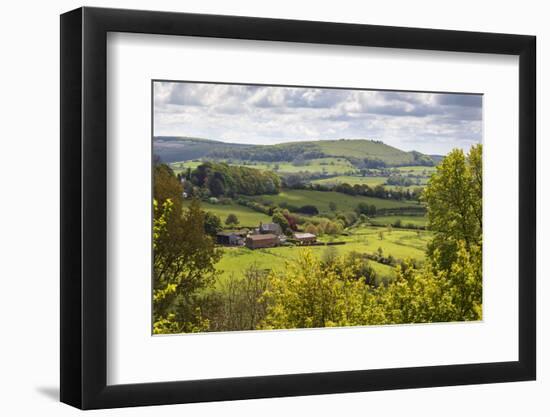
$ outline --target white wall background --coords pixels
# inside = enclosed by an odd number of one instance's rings
[[[82,5],[78,1],[60,0],[54,3],[33,1],[4,3],[0,27],[1,59],[0,119],[1,123],[0,179],[2,195],[0,206],[0,272],[2,336],[0,348],[0,413],[9,416],[41,414],[61,416],[76,415],[78,411],[58,402],[59,294],[58,288],[59,260],[59,14]],[[263,2],[251,0],[202,0],[146,2],[142,0],[104,1],[87,0],[89,6],[115,7],[317,20],[530,34],[538,36],[538,78],[539,244],[538,255],[541,261],[550,249],[550,221],[539,214],[550,209],[550,194],[543,189],[550,179],[550,166],[541,164],[550,154],[550,146],[542,140],[549,132],[549,122],[542,117],[550,96],[550,86],[543,73],[548,72],[550,32],[543,3],[535,0],[486,2],[463,0],[459,2],[424,1],[358,2],[353,0],[301,2],[290,0]],[[539,378],[536,382],[321,396],[99,411],[93,415],[164,416],[187,414],[197,416],[242,416],[315,415],[320,416],[347,415],[470,416],[487,415],[511,416],[516,415],[543,416],[550,412],[547,394],[550,390],[550,327],[547,322],[550,317],[550,287],[539,261],[538,309]]]

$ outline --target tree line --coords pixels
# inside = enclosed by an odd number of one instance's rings
[[[213,197],[226,196],[233,197],[237,195],[245,195],[276,194],[280,192],[281,186],[281,181],[277,174],[269,171],[264,171],[242,166],[235,166],[224,163],[210,162],[205,162],[192,171],[188,172],[188,180],[193,184],[204,189],[208,190]]]
[[[235,159],[243,161],[281,162],[289,162],[293,161],[299,156],[303,159],[312,159],[321,158],[326,155],[314,144],[308,143],[290,143],[288,144],[283,144],[267,146],[258,146],[218,149],[214,149],[207,154],[207,157],[222,159]]]
[[[283,187],[291,189],[310,190],[326,192],[334,191],[353,196],[366,196],[399,201],[404,200],[419,201],[422,191],[421,187],[411,189],[398,187],[394,189],[389,189],[380,184],[373,187],[366,184],[357,184],[351,185],[345,182],[334,184],[328,184],[308,183],[301,180],[299,175],[295,174],[283,177]]]

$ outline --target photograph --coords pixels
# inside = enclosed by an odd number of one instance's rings
[[[161,334],[292,329],[476,321],[482,320],[482,98],[482,94],[402,91],[153,80],[152,85],[153,213],[152,334]]]

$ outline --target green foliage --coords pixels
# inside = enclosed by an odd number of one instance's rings
[[[324,227],[323,228],[324,233],[328,234],[329,235],[337,235],[343,232],[343,225],[339,222],[329,221],[325,223],[323,223]]]
[[[317,207],[313,205],[309,204],[307,205],[302,206],[298,208],[297,208],[296,212],[309,215],[315,215],[319,214],[319,211]]]
[[[240,221],[239,220],[237,216],[233,213],[229,213],[225,221],[225,224],[230,227],[233,227],[238,225]]]
[[[174,313],[168,313],[167,317],[157,317],[157,320],[153,324],[153,334],[170,334],[177,333],[181,332],[181,324],[177,321]]]
[[[343,226],[347,227],[351,226],[356,223],[358,219],[358,215],[354,212],[347,212],[345,213],[338,213],[336,217],[343,225]]]
[[[428,211],[428,228],[434,232],[434,238],[428,248],[429,253],[435,264],[439,267],[449,271],[457,258],[460,246],[462,242],[468,252],[477,250],[482,244],[482,170],[481,145],[473,146],[467,157],[461,150],[454,150],[444,158],[431,178],[423,194],[423,199],[427,205]]]
[[[316,259],[311,252],[307,251],[300,254],[296,262],[287,264],[283,272],[269,274],[269,285],[262,299],[267,303],[267,314],[260,327],[270,329],[413,323],[427,323],[472,320],[479,320],[482,306],[476,301],[475,295],[481,292],[474,265],[469,260],[465,250],[458,256],[471,267],[464,269],[457,263],[450,274],[435,270],[430,266],[418,270],[410,259],[396,267],[396,278],[385,285],[377,285],[376,275],[366,260],[360,254],[351,254],[346,257],[339,257],[332,251],[324,253],[323,260]]]
[[[342,211],[355,211],[359,204],[363,203],[369,206],[374,206],[377,212],[384,210],[399,210],[399,209],[415,211],[416,209],[424,211],[424,207],[415,202],[409,201],[405,201],[391,200],[373,197],[369,197],[360,195],[347,195],[339,192],[331,191],[323,191],[309,190],[294,189],[290,190],[285,190],[276,195],[270,195],[251,197],[251,199],[267,204],[278,205],[284,202],[291,204],[296,207],[307,205],[313,205],[322,213],[331,213],[329,205],[332,202],[337,202],[338,208]]]
[[[290,232],[290,225],[287,219],[284,214],[281,210],[276,210],[273,214],[272,218],[272,222],[278,224],[281,228],[284,234]]]
[[[388,303],[393,311],[401,311],[392,315],[392,320],[417,322],[476,320],[481,319],[482,305],[482,146],[478,145],[471,148],[469,155],[465,156],[461,150],[455,150],[445,157],[428,183],[423,197],[428,207],[428,226],[434,233],[434,237],[428,246],[428,263],[421,271],[415,271],[411,268],[404,268],[398,275],[398,282],[388,290]]]
[[[220,218],[215,214],[206,210],[204,220],[204,227],[205,233],[211,236],[214,236],[223,229],[222,223]]]
[[[154,166],[154,178],[153,197],[161,206],[166,200],[170,199],[175,207],[173,211],[174,213],[181,208],[183,188],[171,168],[167,165],[159,164]]]
[[[321,260],[322,264],[326,266],[331,265],[335,263],[338,257],[338,251],[336,247],[332,246],[327,246],[324,250],[321,256]]]
[[[247,166],[262,170],[270,170],[275,171],[286,177],[290,174],[304,174],[304,178],[307,174],[311,175],[320,174],[328,175],[347,174],[352,174],[357,172],[357,168],[352,165],[349,160],[342,158],[335,158],[329,157],[327,158],[320,158],[304,160],[300,164],[296,164],[295,161],[289,162],[280,162],[248,161],[235,160],[230,164]]]
[[[280,191],[281,185],[281,181],[277,174],[270,171],[264,171],[242,166],[233,166],[225,163],[205,162],[197,167],[191,174],[191,181],[196,185],[203,188],[208,189],[211,194],[216,197],[226,195],[226,196],[245,195],[276,194]]]
[[[396,185],[404,187],[408,187],[416,183],[410,178],[400,175],[391,175],[386,179],[386,184],[391,185]]]
[[[200,291],[213,285],[216,272],[214,265],[220,258],[221,254],[214,247],[212,239],[204,233],[204,213],[201,209],[198,200],[194,200],[186,211],[178,216],[171,216],[172,205],[168,202],[163,203],[162,208],[155,213],[154,226],[157,232],[154,236],[154,249],[153,264],[154,268],[153,295],[153,304],[154,326],[158,331],[178,328],[177,332],[189,332],[202,331],[208,328],[208,324],[202,317],[198,302],[198,296]]]
[[[367,202],[362,202],[358,204],[356,208],[356,212],[359,214],[363,214],[367,216],[372,216],[376,215],[376,210],[377,210],[375,205],[366,203]]]
[[[316,142],[299,142],[297,143],[289,143],[265,146],[255,145],[222,149],[213,148],[208,154],[207,157],[222,159],[235,159],[249,161],[264,161],[269,162],[294,161],[299,156],[303,159],[311,159],[323,157],[323,152],[319,150]]]
[[[154,218],[153,225],[153,249],[156,250],[157,248],[157,243],[166,232],[168,219],[173,209],[173,201],[169,198],[164,201],[162,208],[159,208],[158,202],[155,198],[153,201]]]
[[[316,226],[310,223],[307,223],[304,228],[304,231],[307,233],[311,233],[317,235],[319,234],[319,232]]]
[[[154,184],[153,253],[153,332],[187,332],[202,331],[208,328],[208,322],[203,319],[198,302],[198,296],[201,291],[213,285],[216,273],[214,265],[222,256],[215,248],[211,237],[205,234],[205,215],[198,200],[193,200],[186,210],[182,209],[181,186],[171,170],[164,165],[156,165],[155,169]]]
[[[252,228],[257,226],[259,222],[270,222],[271,218],[270,216],[245,206],[238,204],[232,202],[228,204],[213,204],[206,202],[201,202],[201,207],[205,210],[219,217],[223,223],[229,214],[233,213],[237,216],[240,222],[240,226],[244,226]],[[184,200],[183,206],[186,207],[190,205],[191,200]]]
[[[363,280],[368,285],[374,287],[378,285],[379,280],[376,272],[371,263],[367,254],[356,252],[358,251],[353,251],[345,255],[344,255],[340,264],[337,264],[337,268],[341,265],[351,268],[353,278],[357,280]],[[370,291],[370,288],[365,288],[365,291]]]
[[[281,274],[273,273],[269,274],[269,288],[264,294],[264,299],[267,303],[267,315],[261,327],[267,329],[309,328],[316,327],[329,327],[354,325],[364,322],[365,310],[368,305],[364,300],[370,296],[365,290],[365,284],[363,280],[354,278],[354,266],[345,265],[337,261],[324,266],[316,259],[310,251],[305,250],[300,255],[295,263],[287,263],[286,272]]]
[[[259,268],[255,265],[251,265],[240,275],[232,274],[224,281],[219,290],[209,295],[205,301],[203,309],[210,324],[210,331],[254,330],[259,327],[260,322],[266,317],[266,303],[263,297],[268,285],[267,277],[267,273]]]
[[[420,272],[414,269],[411,263],[406,262],[401,266],[397,266],[397,277],[389,286],[379,288],[376,292],[376,300],[379,311],[379,317],[383,317],[383,324],[420,323],[442,322],[451,321],[453,308],[447,280],[443,277],[428,270]]]

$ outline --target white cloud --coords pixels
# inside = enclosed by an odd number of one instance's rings
[[[381,91],[278,87],[178,82],[156,82],[154,88],[154,132],[156,136],[194,136],[242,143],[269,144],[291,141],[348,138],[361,138],[376,139],[408,151],[413,149],[428,153],[445,153],[456,147],[467,149],[473,144],[481,141],[481,95],[418,93]]]

